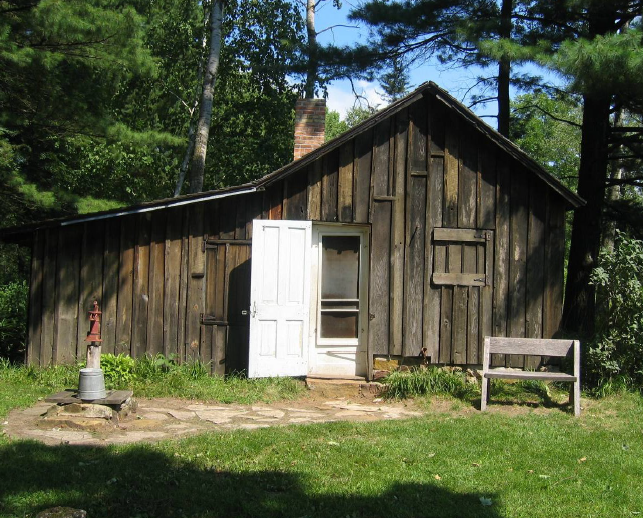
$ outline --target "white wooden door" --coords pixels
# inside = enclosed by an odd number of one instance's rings
[[[312,225],[310,221],[291,221],[253,220],[252,254],[249,363],[249,377],[290,376],[305,376],[308,370],[308,340],[309,330],[311,233]]]

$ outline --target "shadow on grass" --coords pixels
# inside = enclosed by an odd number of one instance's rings
[[[490,388],[490,397],[488,406],[522,406],[530,408],[542,408],[555,410],[556,409],[566,413],[574,413],[573,406],[569,399],[569,393],[558,389],[554,389],[554,398],[549,390],[537,384],[530,385],[524,384],[492,381]],[[476,408],[480,409],[480,397],[474,399]]]
[[[34,442],[21,441],[0,446],[0,516],[33,516],[42,509],[59,505],[85,509],[90,517],[198,517],[202,516],[239,517],[393,517],[499,517],[496,496],[458,493],[437,486],[430,481],[423,483],[397,483],[375,496],[368,496],[366,488],[361,494],[331,494],[325,492],[318,481],[303,473],[279,471],[247,471],[241,472],[219,471],[214,467],[199,466],[199,460],[192,462],[147,446],[135,446],[119,451],[108,448],[102,449],[66,446],[50,447]],[[481,496],[493,499],[494,504],[489,507],[482,506]],[[368,487],[369,481],[364,479],[363,486]]]

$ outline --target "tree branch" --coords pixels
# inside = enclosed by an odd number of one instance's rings
[[[331,31],[335,28],[341,27],[346,28],[357,28],[355,29],[361,28],[357,25],[350,25],[339,24],[331,26],[330,26],[320,31],[316,32],[317,36],[329,30],[331,30]]]
[[[527,105],[523,107],[515,108],[514,111],[522,111],[526,110],[530,108],[534,108],[540,111],[544,114],[556,121],[568,124],[572,126],[580,129],[582,127],[579,123],[558,117],[552,114],[540,106],[535,104],[530,104],[532,105]]]

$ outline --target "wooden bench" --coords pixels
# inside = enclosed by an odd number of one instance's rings
[[[580,416],[580,342],[575,340],[539,339],[492,337],[485,337],[484,346],[482,381],[481,411],[485,411],[489,398],[489,384],[491,378],[517,379],[522,380],[527,379],[549,381],[559,381],[573,383],[570,392],[570,402],[574,407],[575,416]],[[492,354],[503,354],[534,355],[560,357],[573,356],[574,373],[570,374],[555,372],[540,372],[501,368],[490,368]]]

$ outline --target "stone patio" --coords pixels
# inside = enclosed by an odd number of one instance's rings
[[[174,399],[137,399],[138,409],[123,419],[112,421],[105,419],[86,418],[70,419],[52,419],[48,416],[60,413],[51,411],[52,403],[42,401],[30,408],[13,410],[2,424],[3,432],[12,438],[36,440],[51,445],[64,444],[94,446],[140,442],[151,442],[179,438],[204,432],[260,428],[337,421],[371,421],[410,418],[420,416],[421,412],[408,404],[384,401],[380,398],[359,400],[340,397],[324,400],[323,396],[271,404],[231,405]]]

